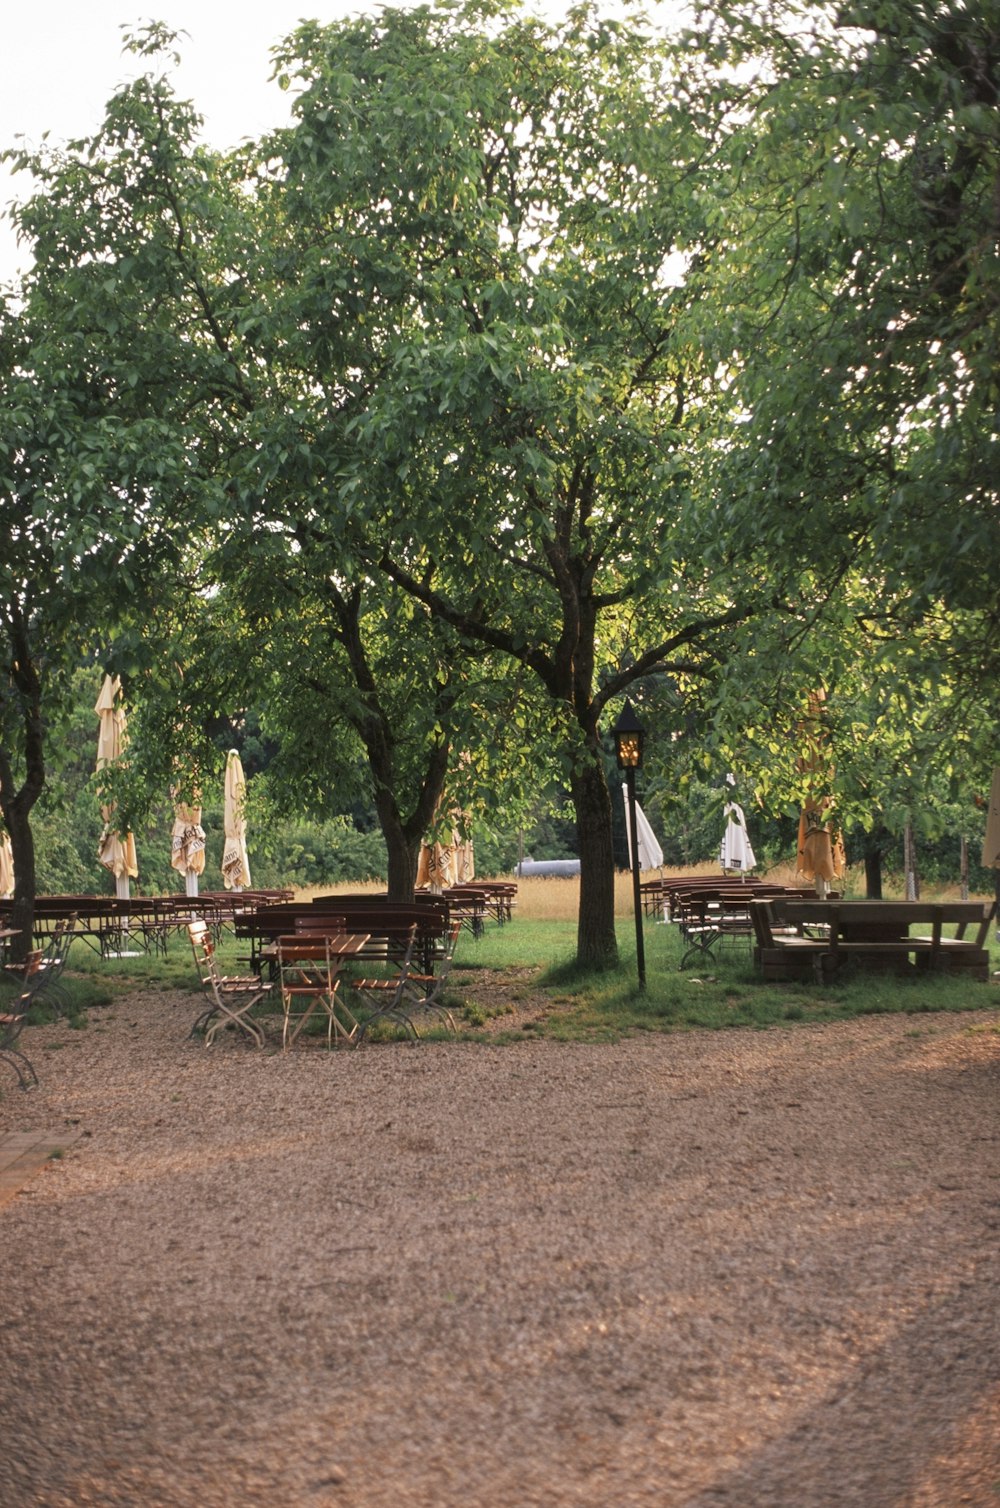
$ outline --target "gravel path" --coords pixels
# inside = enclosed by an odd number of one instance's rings
[[[0,1132],[78,1126],[81,1139],[0,1212],[3,1320],[1,1508],[651,1508],[952,1508],[1000,1503],[1000,1321],[996,1264],[1000,1219],[1000,1012],[879,1018],[817,1027],[644,1036],[614,1046],[426,1044],[260,1054],[226,1039],[209,1051],[184,1039],[196,998],[169,992],[124,997],[80,1033],[56,1025],[25,1034],[43,1084],[24,1095],[0,1064]]]

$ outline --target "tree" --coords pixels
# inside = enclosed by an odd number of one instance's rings
[[[21,955],[31,945],[36,880],[31,815],[45,785],[47,763],[61,719],[71,707],[71,676],[86,654],[95,658],[126,611],[143,609],[142,593],[170,555],[169,543],[156,527],[149,483],[174,443],[155,422],[133,421],[116,410],[99,373],[76,366],[73,333],[57,306],[29,285],[21,308],[11,299],[0,308],[0,522],[5,542],[0,568],[0,810],[11,837],[16,879],[12,923],[21,933],[15,944]]]
[[[462,779],[495,802],[506,786],[495,771],[512,693],[508,672],[492,688],[451,629],[433,623],[344,545],[345,531],[329,496],[352,407],[378,380],[379,354],[358,318],[315,326],[324,308],[265,149],[221,157],[196,146],[197,118],[174,98],[167,78],[149,75],[114,96],[99,136],[60,155],[25,160],[45,188],[19,212],[22,227],[35,241],[40,278],[88,310],[90,334],[111,327],[133,356],[126,372],[132,409],[161,416],[189,457],[190,498],[180,516],[174,596],[142,630],[116,642],[116,660],[144,707],[133,728],[131,781],[118,786],[125,809],[136,810],[171,778],[175,760],[204,763],[208,718],[227,700],[232,713],[257,703],[286,745],[274,773],[299,797],[330,783],[343,740],[322,736],[324,726],[346,731],[365,748],[373,795],[389,853],[389,884],[394,895],[412,890],[421,838],[433,820],[453,752],[468,727],[490,742],[465,764]],[[152,26],[132,40],[133,50],[169,56],[173,38]],[[305,727],[290,709],[307,698],[323,719]],[[208,646],[198,614],[214,627]]]
[[[974,7],[906,1],[827,7],[775,1],[700,9],[699,25],[688,38],[691,66],[677,108],[701,120],[704,149],[690,165],[704,183],[705,229],[688,247],[692,281],[702,297],[690,305],[693,322],[725,377],[729,400],[712,455],[724,538],[734,554],[751,544],[775,559],[794,552],[807,566],[794,610],[801,632],[826,637],[829,663],[856,657],[861,626],[888,694],[905,704],[908,678],[946,680],[950,721],[938,729],[943,744],[976,737],[980,764],[993,760],[996,703],[984,719],[974,711],[1000,667],[1000,623],[995,586],[1000,560],[1000,527],[996,483],[998,338],[997,197],[1000,168],[1000,11],[995,3]],[[789,644],[780,634],[771,642],[782,660],[760,656],[766,679],[779,683]]]
[[[316,373],[324,350],[351,330],[359,352],[337,390],[310,395],[310,444],[325,456],[323,519],[350,561],[381,570],[463,640],[517,662],[549,699],[577,819],[581,864],[579,962],[601,968],[616,959],[610,805],[601,748],[601,719],[633,681],[669,669],[679,676],[709,676],[725,652],[726,631],[770,602],[774,588],[750,566],[738,585],[703,564],[703,530],[712,527],[692,478],[692,454],[713,397],[712,376],[695,344],[677,337],[677,314],[688,294],[671,280],[672,257],[684,219],[699,218],[688,185],[673,169],[680,131],[666,111],[673,84],[664,44],[638,23],[610,23],[583,6],[562,26],[549,27],[509,6],[440,6],[298,30],[279,54],[278,67],[298,89],[294,127],[276,137],[266,152],[298,252],[294,291],[286,285],[284,349],[270,348],[275,365]],[[262,465],[281,466],[262,435]]]

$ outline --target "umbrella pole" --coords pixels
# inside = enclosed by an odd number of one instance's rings
[[[198,876],[197,872],[191,869],[187,869],[185,873],[186,895],[190,898],[198,897]]]

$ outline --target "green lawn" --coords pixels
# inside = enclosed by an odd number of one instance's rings
[[[819,1022],[881,1012],[923,1013],[946,1010],[983,1010],[1000,1007],[1000,978],[987,983],[939,977],[897,977],[852,970],[833,983],[763,983],[757,978],[746,943],[731,943],[720,948],[717,959],[680,971],[683,949],[675,928],[648,920],[644,927],[647,985],[643,993],[637,988],[634,924],[619,920],[620,966],[607,974],[581,973],[574,967],[575,923],[559,920],[518,919],[504,927],[490,926],[478,941],[463,933],[456,958],[451,999],[457,1010],[468,1004],[464,1028],[473,1038],[484,1017],[476,1008],[469,970],[522,971],[511,983],[510,999],[539,986],[557,1009],[530,1029],[537,1035],[567,1040],[612,1040],[630,1032],[735,1027],[762,1028],[778,1024]],[[197,974],[184,936],[171,940],[168,955],[102,960],[81,941],[74,942],[67,978],[79,1009],[107,1002],[123,989],[198,989]],[[246,944],[225,939],[220,948],[220,966],[225,973],[246,972]],[[1000,970],[1000,950],[991,929],[992,969]],[[522,973],[527,966],[538,971],[528,986]]]
[[[647,921],[643,929],[647,987],[643,993],[637,988],[634,923],[617,923],[621,962],[616,970],[605,975],[581,974],[572,965],[575,936],[573,923],[519,920],[503,929],[490,929],[479,942],[463,939],[455,968],[456,992],[462,993],[462,967],[503,968],[527,963],[539,968],[539,981],[560,1009],[543,1023],[538,1034],[561,1038],[610,1039],[632,1031],[659,1031],[689,1028],[760,1027],[789,1022],[813,1022],[881,1012],[919,1013],[946,1010],[980,1010],[1000,1006],[1000,982],[956,981],[945,976],[900,978],[853,969],[835,983],[764,983],[756,976],[748,943],[729,943],[718,949],[717,958],[682,971],[679,966],[684,950],[675,927]],[[1000,968],[1000,951],[992,939],[993,968]]]

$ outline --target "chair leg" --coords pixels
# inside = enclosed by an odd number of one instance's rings
[[[25,1090],[38,1086],[37,1074],[31,1062],[26,1055],[10,1043],[0,1044],[0,1058],[6,1061],[16,1073],[20,1087]]]

